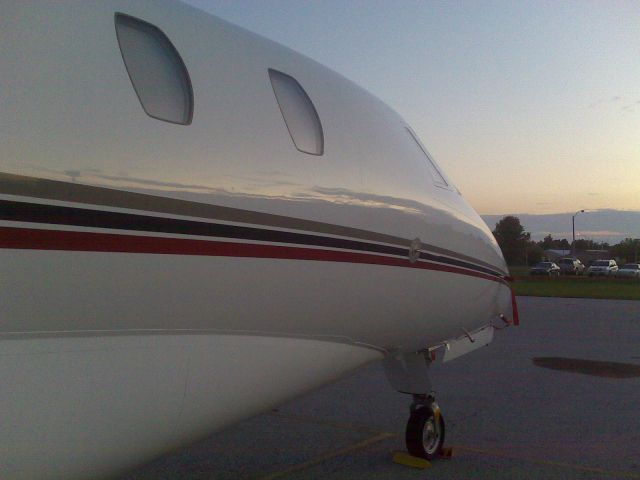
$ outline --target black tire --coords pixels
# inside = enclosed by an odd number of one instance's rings
[[[445,436],[445,427],[444,420],[441,414],[438,415],[438,422],[436,422],[434,413],[431,407],[423,406],[413,411],[407,423],[405,438],[408,452],[413,456],[430,460],[442,454]]]

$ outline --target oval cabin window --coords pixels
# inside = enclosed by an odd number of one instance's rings
[[[303,88],[293,77],[269,68],[270,79],[275,96],[290,135],[295,146],[299,151],[314,155],[323,155],[324,143],[322,126],[316,110],[311,100]]]
[[[145,112],[153,118],[177,124],[187,125],[191,123],[193,112],[193,91],[186,67],[176,49],[164,33],[153,25],[133,17],[119,13],[115,17],[116,34],[123,60],[134,89]]]

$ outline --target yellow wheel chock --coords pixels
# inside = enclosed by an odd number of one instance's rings
[[[409,454],[405,452],[395,452],[393,456],[393,462],[402,465],[418,469],[424,469],[429,468],[432,466],[431,462],[423,458],[416,457]]]

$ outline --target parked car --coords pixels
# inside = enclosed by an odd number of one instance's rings
[[[626,264],[617,271],[616,277],[621,278],[640,278],[640,264],[634,263]]]
[[[619,268],[614,260],[596,260],[587,270],[587,274],[590,276],[600,276],[598,275],[606,276],[615,275]]]
[[[560,276],[560,267],[556,264],[552,262],[540,262],[530,269],[530,275],[539,275],[556,276]]]
[[[560,260],[559,265],[561,274],[576,275],[580,275],[584,273],[585,267],[580,260],[572,258],[564,258]]]

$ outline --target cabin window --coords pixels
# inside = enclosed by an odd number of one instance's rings
[[[187,125],[191,123],[193,112],[193,91],[187,70],[184,63],[172,43],[160,29],[146,22],[118,12],[115,17],[116,34],[123,60],[134,89],[145,112],[153,118],[177,124]]]
[[[413,140],[415,144],[426,160],[426,164],[435,184],[444,187],[448,187],[448,184],[444,178],[445,177],[441,174],[434,161],[426,149],[422,144],[415,133],[409,128],[405,128]]]
[[[315,107],[307,94],[300,84],[293,77],[278,71],[269,69],[269,75],[273,90],[287,128],[294,144],[299,151],[314,155],[322,155],[324,147],[323,129]]]

